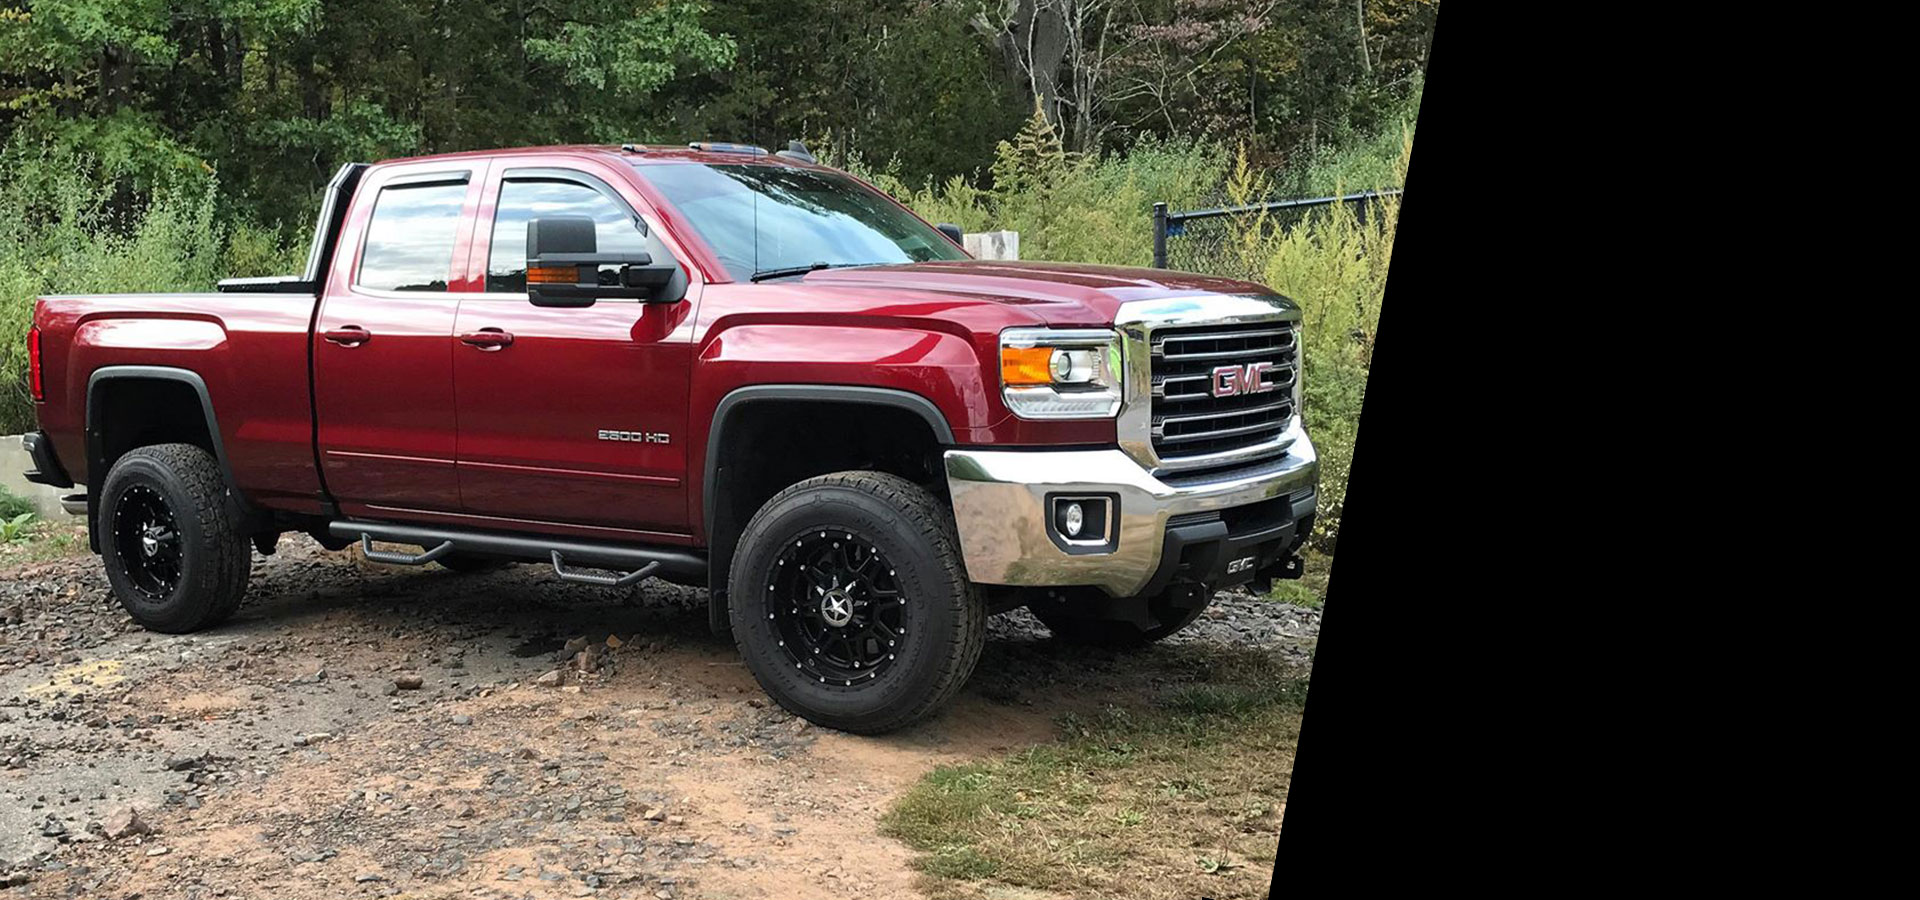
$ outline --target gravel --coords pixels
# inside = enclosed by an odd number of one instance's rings
[[[535,565],[476,575],[383,567],[288,536],[272,558],[257,555],[247,600],[232,623],[198,635],[168,636],[139,630],[113,599],[94,556],[63,559],[0,573],[0,887],[60,883],[47,895],[176,897],[433,895],[480,876],[522,888],[473,896],[543,896],[682,897],[717,870],[754,873],[779,864],[774,856],[816,846],[785,823],[847,814],[809,791],[801,774],[748,801],[772,819],[716,823],[669,790],[664,772],[730,773],[745,761],[770,766],[812,765],[821,732],[758,693],[726,641],[707,634],[704,592],[653,581],[627,592],[559,583]],[[1185,631],[1135,657],[1062,646],[1024,609],[991,618],[986,656],[968,690],[974,700],[1050,718],[1062,703],[1139,678],[1175,678],[1195,653],[1254,648],[1308,661],[1322,613],[1226,591]],[[861,745],[910,753],[928,738],[906,735]],[[205,844],[221,826],[239,829],[231,848]],[[490,854],[531,847],[505,863]]]

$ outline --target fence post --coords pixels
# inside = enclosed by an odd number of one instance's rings
[[[1166,250],[1167,232],[1167,204],[1163,202],[1155,202],[1152,209],[1154,232],[1153,255],[1153,268],[1167,269],[1167,254]]]

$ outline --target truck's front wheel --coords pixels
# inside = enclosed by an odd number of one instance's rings
[[[926,717],[950,699],[972,673],[984,645],[986,610],[979,596],[967,580],[949,515],[927,491],[896,475],[859,471],[820,476],[789,487],[766,503],[744,529],[730,574],[728,610],[738,649],[764,690],[787,710],[827,727],[867,734],[891,731]]]
[[[99,544],[110,584],[121,603],[133,619],[148,630],[184,634],[220,623],[238,608],[251,572],[251,550],[247,536],[238,530],[224,499],[225,483],[217,463],[207,451],[189,444],[164,444],[139,447],[121,456],[111,468],[101,489],[96,527],[100,529]]]

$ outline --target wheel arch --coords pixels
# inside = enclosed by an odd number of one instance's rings
[[[709,626],[717,636],[727,633],[725,595],[728,573],[739,534],[746,520],[731,521],[721,501],[728,498],[730,485],[721,481],[722,460],[729,445],[729,428],[737,434],[752,412],[768,403],[805,404],[843,409],[864,408],[880,411],[892,419],[919,422],[936,448],[955,444],[953,431],[940,407],[925,396],[901,389],[854,385],[766,384],[738,387],[721,398],[711,417],[703,464],[701,488],[701,526],[709,549]]]
[[[168,366],[118,365],[99,368],[88,377],[85,412],[84,447],[90,479],[103,487],[111,465],[126,451],[142,445],[177,441],[203,447],[214,457],[227,490],[227,500],[243,520],[253,512],[239,491],[207,384],[199,374],[189,369]],[[90,548],[99,553],[96,520],[99,501],[97,490],[89,489],[87,507]],[[144,400],[139,420],[121,420],[108,414],[119,406]]]

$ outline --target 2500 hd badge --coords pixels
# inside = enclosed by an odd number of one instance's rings
[[[670,435],[666,433],[653,433],[633,431],[611,430],[598,430],[597,434],[598,440],[615,441],[640,442],[658,444],[670,444]]]

